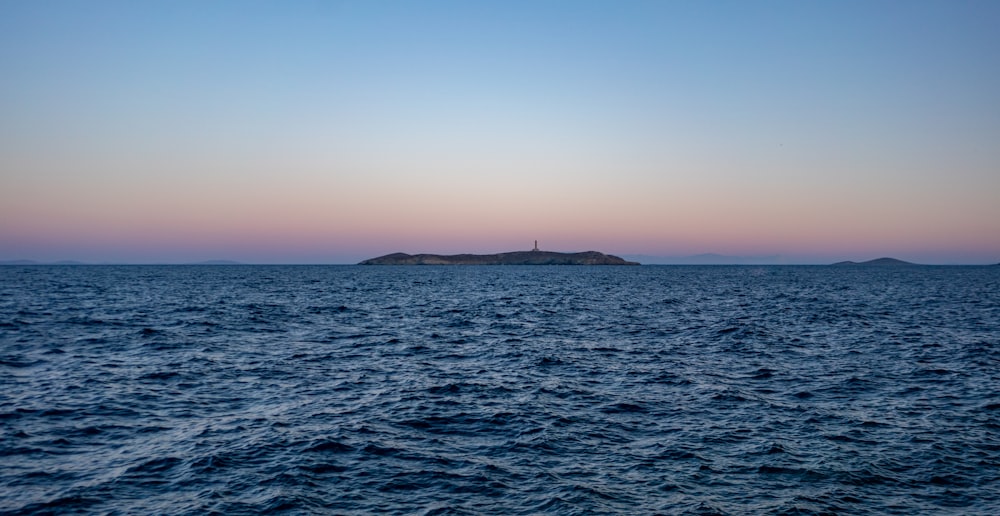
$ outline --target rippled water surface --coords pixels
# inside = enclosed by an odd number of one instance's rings
[[[1000,510],[1000,267],[656,267],[64,266],[0,266],[0,512],[18,514],[58,512],[234,514],[278,510],[307,513],[556,514],[952,513],[995,514]]]

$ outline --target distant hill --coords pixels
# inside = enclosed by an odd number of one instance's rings
[[[885,257],[863,262],[844,261],[832,264],[834,266],[878,266],[882,267],[901,266],[912,266],[917,264],[889,257]]]
[[[33,260],[20,259],[22,260],[12,260],[0,261],[0,265],[88,265],[87,263],[73,260],[61,260],[53,262],[40,262]]]
[[[10,260],[0,261],[0,265],[37,265],[40,263],[32,260],[27,260],[21,259],[23,260]]]
[[[208,260],[205,261],[193,263],[190,265],[241,265],[241,263],[236,261],[228,260]]]
[[[608,255],[594,251],[575,253],[565,253],[542,251],[517,251],[513,252],[485,255],[466,254],[452,255],[422,254],[412,255],[401,253],[395,253],[362,261],[360,265],[639,265],[639,263],[628,261],[616,256]]]

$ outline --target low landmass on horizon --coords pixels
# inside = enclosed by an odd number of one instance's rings
[[[835,266],[912,266],[917,264],[889,257],[885,257],[862,262],[846,261],[838,262],[831,265]]]
[[[575,253],[568,253],[541,251],[536,249],[531,251],[519,251],[485,255],[467,254],[449,255],[423,254],[411,255],[404,253],[395,253],[362,261],[359,265],[639,265],[639,263],[625,260],[619,257],[594,251],[590,251]]]

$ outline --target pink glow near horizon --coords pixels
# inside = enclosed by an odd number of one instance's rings
[[[401,192],[381,197],[366,196],[363,202],[335,196],[309,203],[301,200],[284,205],[278,198],[266,203],[257,195],[218,204],[207,201],[178,206],[149,194],[142,209],[102,208],[93,197],[82,197],[72,206],[64,202],[56,213],[29,212],[22,223],[0,226],[25,253],[72,253],[74,248],[87,249],[93,256],[108,248],[149,262],[174,256],[190,259],[265,257],[281,262],[283,256],[335,261],[337,256],[363,256],[390,252],[483,253],[530,248],[533,239],[539,239],[544,249],[566,251],[599,250],[614,254],[640,254],[674,256],[712,252],[739,256],[779,254],[863,258],[887,255],[948,257],[939,249],[958,249],[971,260],[989,261],[997,241],[980,238],[994,229],[988,220],[977,225],[949,223],[934,216],[907,219],[906,224],[885,216],[871,221],[863,211],[851,217],[829,217],[823,213],[767,213],[737,199],[718,198],[704,207],[681,202],[663,205],[564,200],[510,203],[485,196],[469,199],[422,196],[407,197]],[[64,259],[50,254],[42,259]]]

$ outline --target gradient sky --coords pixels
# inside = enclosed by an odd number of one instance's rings
[[[227,259],[256,263],[348,263],[391,252],[498,252],[530,248],[536,238],[543,249],[671,256],[698,254],[780,255],[793,264],[892,256],[925,263],[997,263],[1000,259],[1000,4],[994,1],[496,1],[28,1],[0,0],[0,259],[156,263]]]

